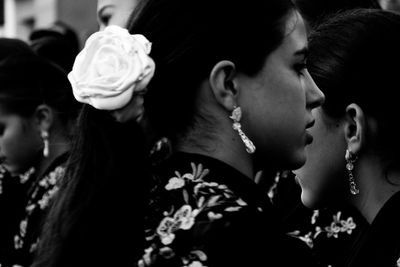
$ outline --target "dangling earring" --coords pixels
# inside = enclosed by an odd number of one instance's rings
[[[256,148],[252,142],[244,133],[241,129],[241,127],[240,120],[242,115],[241,108],[239,107],[234,106],[234,110],[232,111],[232,115],[228,118],[231,118],[233,121],[233,129],[237,131],[240,137],[246,148],[246,151],[250,154],[254,153],[256,149]]]
[[[43,151],[43,155],[44,157],[48,157],[49,155],[49,135],[47,131],[46,130],[42,130],[41,133],[41,137],[43,141],[44,146]]]
[[[359,190],[356,185],[354,177],[353,172],[352,172],[354,168],[354,163],[356,162],[357,158],[349,149],[346,149],[345,160],[346,158],[346,168],[348,173],[350,186],[350,191],[352,195],[356,195],[359,194]]]

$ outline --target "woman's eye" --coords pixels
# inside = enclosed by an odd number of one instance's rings
[[[100,16],[99,20],[101,21],[99,22],[105,26],[108,26],[111,16],[112,15],[107,14],[105,15]]]
[[[300,62],[302,63],[298,63],[294,65],[294,68],[296,72],[300,75],[303,75],[304,74],[304,70],[308,69],[307,68],[307,63],[305,62]]]

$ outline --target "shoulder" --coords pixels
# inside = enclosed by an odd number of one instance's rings
[[[268,229],[268,224],[261,209],[246,202],[226,185],[216,182],[213,178],[212,170],[207,169],[201,164],[192,163],[190,165],[191,171],[176,171],[161,183],[158,189],[159,200],[153,202],[150,208],[152,214],[148,216],[148,228],[146,232],[147,246],[143,257],[138,264],[143,266],[152,265],[168,266],[174,262],[183,266],[228,266],[240,262],[244,264],[257,262],[259,258],[263,258],[268,251],[269,246],[259,246],[259,242],[270,243],[271,248],[274,244],[274,234],[268,234],[278,229]],[[261,248],[267,250],[258,252]]]

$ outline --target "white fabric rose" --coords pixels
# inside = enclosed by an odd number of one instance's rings
[[[83,49],[77,56],[74,63],[72,71],[68,74],[68,78],[72,86],[74,95],[77,101],[89,104],[98,109],[105,110],[115,110],[124,107],[131,99],[134,93],[139,93],[145,91],[146,86],[154,75],[155,65],[154,61],[148,56],[151,50],[151,43],[141,34],[132,35],[125,29],[115,25],[106,27],[103,31],[97,32],[91,35],[87,40]]]

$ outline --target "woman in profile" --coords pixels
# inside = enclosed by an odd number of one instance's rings
[[[311,37],[310,46],[309,68],[318,85],[326,96],[326,101],[321,108],[315,109],[316,124],[312,130],[315,140],[307,149],[308,162],[296,172],[302,191],[302,201],[307,207],[315,208],[344,202],[355,207],[370,225],[357,241],[355,250],[350,252],[347,266],[394,266],[399,265],[400,245],[399,219],[397,215],[400,203],[400,168],[398,154],[399,147],[398,104],[397,96],[398,82],[398,70],[396,66],[400,59],[400,15],[391,12],[379,10],[360,10],[346,12],[331,18],[316,28]]]
[[[296,264],[312,266],[311,259],[306,259],[307,249],[302,244],[280,232],[273,210],[262,188],[258,187],[253,178],[261,168],[272,177],[279,169],[293,169],[302,166],[306,160],[305,147],[313,140],[308,130],[315,121],[310,111],[322,104],[324,98],[306,69],[307,36],[303,19],[291,2],[286,0],[250,1],[214,0],[209,3],[181,0],[153,0],[141,2],[132,15],[128,27],[130,34],[122,28],[111,26],[90,38],[77,60],[70,76],[76,98],[86,104],[81,115],[80,143],[73,155],[80,157],[71,168],[60,198],[49,221],[49,231],[45,233],[48,246],[56,248],[50,253],[44,249],[48,259],[41,266],[71,266],[128,264],[159,266],[290,266]],[[151,167],[151,175],[155,180],[148,207],[141,204],[146,192],[143,186],[149,180],[140,150],[144,140],[124,128],[141,120],[142,116],[130,111],[139,106],[131,101],[136,94],[145,92],[146,118],[159,136],[166,136],[171,142],[173,153],[168,159],[158,162]],[[121,76],[109,76],[115,67],[115,74],[122,73],[121,87],[113,88],[114,83],[94,88],[89,86],[99,73],[114,79]],[[106,209],[98,203],[116,204],[114,191],[123,190],[125,199],[118,202],[120,210]],[[131,246],[116,247],[123,238],[131,241]],[[111,211],[113,216],[108,225],[94,217],[108,220]],[[114,239],[100,240],[107,234]],[[126,213],[135,220],[128,222]]]
[[[37,55],[27,44],[22,41],[15,39],[0,38],[0,156],[2,172],[0,179],[0,202],[1,226],[0,265],[5,266],[21,265],[28,266],[32,263],[33,256],[36,250],[43,221],[49,206],[58,189],[59,183],[62,179],[69,153],[71,141],[75,125],[75,121],[80,105],[74,100],[66,73],[59,67]]]

